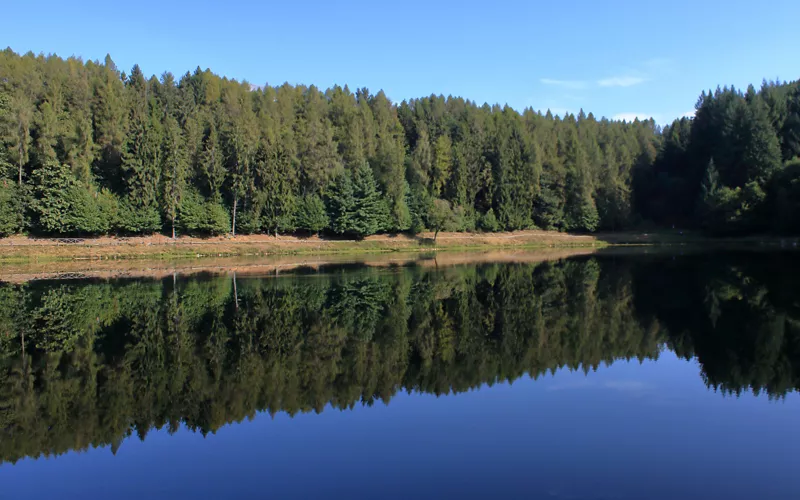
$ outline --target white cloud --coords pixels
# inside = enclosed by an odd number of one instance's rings
[[[640,121],[645,120],[652,118],[656,118],[656,115],[649,114],[645,113],[632,113],[620,113],[613,116],[613,120],[632,122],[638,118]]]
[[[563,80],[547,78],[543,78],[539,80],[542,84],[572,89],[582,89],[587,87],[587,82],[583,81],[575,80]]]
[[[681,115],[681,117],[688,118],[694,118],[696,113],[696,111],[695,110],[691,110]]]
[[[597,82],[599,86],[604,87],[629,87],[643,83],[648,80],[642,77],[627,75],[629,76],[618,76],[602,79]]]

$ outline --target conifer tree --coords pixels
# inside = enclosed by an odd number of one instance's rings
[[[317,194],[304,195],[300,200],[297,207],[296,223],[297,227],[318,234],[323,230],[328,227],[329,221],[324,202]]]
[[[164,138],[162,158],[162,197],[165,217],[170,224],[172,239],[176,237],[177,220],[179,209],[186,185],[186,179],[188,172],[188,167],[184,144],[184,138],[176,119],[168,115],[164,122]]]

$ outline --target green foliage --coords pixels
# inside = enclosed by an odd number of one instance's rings
[[[499,223],[494,213],[493,209],[490,208],[486,213],[481,216],[480,222],[479,226],[481,230],[488,232],[494,232],[499,230]]]
[[[538,191],[541,168],[538,150],[524,134],[522,128],[523,124],[516,112],[507,108],[501,113],[496,115],[498,132],[496,152],[493,156],[494,185],[496,189],[493,206],[497,209],[498,222],[506,230],[528,229],[533,223],[533,214],[534,200]]]
[[[800,157],[786,162],[784,169],[775,177],[770,192],[772,193],[770,205],[772,228],[781,234],[800,234]]]
[[[456,206],[452,208],[452,219],[450,223],[445,225],[445,230],[460,232],[474,232],[476,228],[475,212],[467,209],[463,206]]]
[[[162,162],[162,203],[165,217],[171,224],[173,239],[175,235],[175,229],[177,225],[177,220],[183,196],[186,189],[186,180],[188,165],[183,133],[175,119],[171,116],[167,116],[164,123],[165,137],[163,145]]]
[[[453,224],[455,219],[453,211],[448,201],[440,199],[434,199],[431,205],[428,217],[429,228],[434,231],[434,241],[435,241],[440,231],[446,229],[448,225]]]
[[[449,201],[454,216],[447,228],[468,231],[482,224],[477,215],[493,210],[498,230],[539,228],[570,231],[623,230],[643,221],[660,225],[707,226],[707,210],[699,201],[708,160],[714,158],[719,175],[719,189],[730,188],[715,210],[731,213],[715,218],[723,231],[752,232],[793,227],[793,222],[773,222],[779,206],[791,206],[788,189],[776,187],[785,162],[800,155],[800,84],[765,82],[760,90],[725,88],[699,96],[694,118],[682,118],[661,129],[652,119],[627,122],[595,118],[590,112],[558,117],[533,111],[478,104],[460,97],[433,96],[393,104],[384,93],[338,86],[323,91],[313,86],[256,87],[200,70],[177,79],[169,73],[147,79],[137,65],[126,76],[108,57],[101,63],[15,53],[8,49],[0,54],[0,177],[15,181],[23,193],[36,193],[30,207],[34,216],[21,229],[54,234],[150,233],[163,227],[197,233],[218,232],[224,227],[250,233],[308,231],[309,221],[296,219],[305,211],[303,196],[312,195],[324,200],[331,229],[336,233],[362,236],[383,231],[422,231],[427,225],[433,198]],[[54,164],[64,165],[81,188],[36,185],[48,177],[36,173]],[[182,201],[189,191],[214,204],[186,225],[179,221],[180,212],[190,213],[194,200]],[[114,221],[112,198],[123,204]],[[230,213],[230,223],[220,224],[222,212]],[[321,220],[317,202],[314,227]]]
[[[698,101],[694,119],[676,121],[664,131],[665,140],[652,166],[648,168],[642,167],[635,184],[638,201],[637,206],[642,215],[659,223],[693,225],[715,234],[740,234],[766,231],[771,228],[786,232],[792,225],[789,215],[780,211],[790,209],[789,189],[778,187],[787,180],[783,175],[782,156],[792,154],[796,127],[786,113],[792,107],[797,94],[793,90],[797,84],[765,83],[758,93],[751,85],[745,93],[732,88],[717,89],[714,93],[702,93]],[[708,162],[712,157],[714,166],[713,179],[709,178]]]
[[[368,164],[363,163],[353,172],[346,172],[338,177],[334,182],[329,194],[328,205],[331,216],[331,226],[334,232],[342,234],[351,234],[362,237],[373,234],[385,229],[390,223],[389,218],[389,207],[378,188],[377,183]]]
[[[314,233],[318,233],[328,227],[329,221],[324,202],[318,195],[306,195],[301,198],[297,208],[296,221],[298,228],[304,229]]]
[[[712,158],[709,163],[702,187],[702,196],[698,213],[702,216],[703,228],[713,234],[721,234],[744,233],[759,229],[758,225],[763,219],[762,211],[766,210],[766,194],[757,181],[750,181],[743,187],[731,188],[720,184],[720,176]]]
[[[236,218],[236,232],[243,234],[257,234],[263,232],[263,223],[260,210],[249,209],[244,211],[239,211]]]
[[[374,234],[390,227],[389,208],[384,196],[379,190],[371,168],[367,163],[362,163],[353,173],[353,186],[355,202],[353,224],[353,232],[362,235]]]
[[[588,161],[585,150],[574,133],[570,133],[563,146],[566,152],[566,195],[564,227],[570,231],[591,232],[597,229],[599,222],[599,217],[592,194],[591,176],[588,171]]]
[[[599,222],[599,218],[597,210],[593,200],[588,196],[584,195],[574,202],[567,215],[567,220],[564,227],[568,230],[583,232],[593,232],[598,228]]]
[[[0,236],[7,236],[19,232],[24,227],[24,215],[25,211],[24,207],[23,198],[19,188],[11,180],[0,178]]]
[[[89,188],[76,180],[68,167],[58,163],[47,163],[33,172],[32,178],[34,186],[33,197],[31,204],[38,228],[45,233],[58,234],[86,235],[105,234],[115,227],[119,210],[118,200],[107,190],[98,191]]]
[[[331,228],[335,233],[343,234],[351,231],[354,224],[355,212],[355,198],[352,177],[348,171],[338,176],[333,182],[328,193],[327,208],[331,218]]]
[[[184,193],[178,212],[177,219],[182,230],[188,233],[200,234],[217,235],[230,232],[230,215],[225,207],[218,202],[210,200],[204,199],[200,194],[193,190],[189,190]]]
[[[117,220],[117,226],[120,231],[127,234],[151,234],[161,230],[162,226],[161,216],[157,208],[153,206],[142,206],[127,200],[122,200],[120,204]]]
[[[411,221],[409,229],[414,235],[424,231],[426,228],[428,215],[432,201],[427,191],[418,184],[408,190],[406,197]]]
[[[252,195],[254,206],[261,210],[261,221],[266,232],[273,232],[277,235],[279,231],[293,231],[296,227],[295,215],[297,199],[295,188],[296,174],[291,163],[289,152],[282,146],[260,150],[257,154],[254,166],[258,186],[263,186],[263,189],[257,189]]]

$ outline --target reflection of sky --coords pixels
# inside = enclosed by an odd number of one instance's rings
[[[114,457],[108,448],[47,459],[29,460],[0,467],[0,498],[223,498],[227,497],[278,498],[366,497],[371,498],[552,498],[556,499],[767,498],[798,498],[800,483],[798,450],[800,446],[800,398],[793,394],[784,401],[770,401],[764,396],[724,397],[705,388],[696,363],[678,359],[666,351],[657,362],[618,362],[588,374],[563,370],[535,381],[526,379],[447,397],[400,393],[388,404],[342,412],[328,408],[322,415],[277,416],[259,415],[256,419],[225,427],[208,437],[182,430],[170,437],[164,430],[150,433],[145,442],[129,438]]]

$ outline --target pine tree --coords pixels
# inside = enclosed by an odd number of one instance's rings
[[[263,222],[267,231],[273,231],[277,238],[279,231],[290,231],[295,229],[294,215],[296,211],[296,185],[295,170],[288,152],[283,148],[282,144],[275,144],[261,149],[257,154],[254,171],[258,179],[259,185],[264,187],[258,191],[255,202],[261,209],[264,216]]]
[[[350,232],[354,232],[355,206],[355,196],[351,173],[348,171],[342,173],[335,178],[328,191],[327,198],[327,208],[331,221],[331,228],[335,233],[342,234]]]
[[[217,202],[221,202],[221,191],[224,185],[226,174],[224,166],[224,155],[220,144],[220,140],[217,126],[214,119],[212,118],[208,120],[206,131],[203,138],[199,160],[200,174],[203,183],[211,200]]]
[[[249,101],[240,87],[225,88],[223,96],[226,112],[223,127],[222,142],[225,153],[228,184],[232,219],[231,228],[234,236],[238,227],[237,214],[241,201],[247,202],[248,197],[253,191],[253,179],[252,172],[255,153],[259,142],[256,128],[255,117]]]
[[[35,118],[35,124],[37,132],[37,136],[34,145],[33,151],[36,163],[40,165],[50,162],[54,162],[58,161],[58,156],[55,149],[58,143],[58,139],[61,135],[57,114],[49,102],[45,102],[40,105]]]
[[[118,168],[121,162],[122,150],[126,140],[127,124],[123,84],[116,66],[108,54],[104,64],[98,68],[94,83],[94,101],[92,107],[92,120],[94,124],[94,143],[99,150],[96,169],[105,184],[114,185],[118,183],[121,178]]]
[[[299,120],[297,138],[301,185],[305,191],[321,194],[331,180],[342,171],[342,162],[338,154],[337,145],[334,139],[334,128],[327,116],[327,109],[328,105],[324,95],[318,91],[316,87],[312,85],[304,93]]]
[[[329,220],[325,205],[323,201],[318,195],[313,194],[303,196],[300,200],[297,207],[296,223],[298,228],[304,229],[317,234],[328,226]]]
[[[494,205],[497,209],[498,219],[502,227],[508,230],[526,229],[532,225],[532,214],[535,197],[539,189],[541,168],[535,146],[529,144],[523,134],[518,116],[507,108],[498,118],[499,122],[494,169],[494,183],[496,190]]]
[[[331,218],[331,226],[334,232],[341,234],[349,233],[361,237],[373,234],[382,230],[386,227],[389,221],[388,207],[379,190],[371,169],[367,163],[363,163],[360,167],[353,172],[345,172],[334,182],[329,194],[328,205]]]
[[[405,162],[405,150],[403,129],[391,104],[382,91],[368,101],[370,105],[374,119],[374,127],[376,135],[374,139],[374,152],[369,161],[383,190],[386,194],[390,208],[390,215],[391,223],[389,229],[402,232],[411,226],[411,216],[406,201]]]
[[[432,195],[437,197],[441,196],[447,182],[451,176],[452,166],[452,143],[448,135],[445,134],[440,136],[436,139],[434,150],[434,159],[431,174],[431,189]]]
[[[746,172],[746,182],[754,181],[763,188],[780,168],[782,163],[780,145],[777,137],[771,125],[766,106],[761,98],[757,96],[753,96],[748,106],[748,113],[741,134],[743,142],[741,162]]]
[[[0,137],[7,145],[10,157],[17,167],[17,181],[20,187],[23,183],[24,167],[28,164],[30,157],[30,151],[32,143],[31,131],[34,119],[34,107],[29,97],[18,91],[6,98],[3,104],[4,109],[0,116]]]
[[[171,226],[171,233],[173,240],[176,236],[177,220],[179,209],[186,185],[186,181],[188,173],[188,167],[182,131],[174,117],[167,115],[164,124],[164,137],[162,163],[162,200],[165,216]]]
[[[163,162],[164,146],[163,125],[159,117],[159,109],[149,110],[145,102],[131,110],[130,129],[123,152],[121,166],[124,176],[127,196],[124,202],[126,208],[122,212],[122,227],[125,232],[134,233],[148,233],[156,231],[161,227],[161,218],[159,211],[162,172],[164,167]]]
[[[365,162],[353,172],[353,190],[355,202],[352,229],[355,233],[364,236],[376,233],[386,229],[389,225],[389,216],[388,205],[379,189],[370,166]]]
[[[574,132],[570,131],[566,144],[566,168],[567,174],[566,183],[565,226],[566,230],[581,231],[595,231],[600,221],[592,194],[591,181],[589,177],[587,159],[583,150]]]

